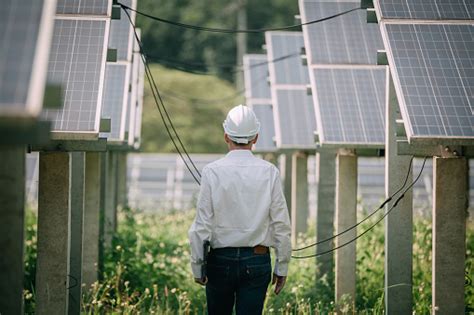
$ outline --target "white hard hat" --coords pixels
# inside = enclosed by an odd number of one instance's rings
[[[246,144],[250,141],[255,138],[258,133],[260,129],[260,123],[252,109],[246,106],[242,105],[238,105],[231,109],[228,114],[223,124],[224,131],[229,137],[233,141],[239,143]]]

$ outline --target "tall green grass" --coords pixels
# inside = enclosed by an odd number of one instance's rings
[[[204,288],[194,283],[189,264],[189,248],[187,238],[187,231],[194,216],[193,211],[168,214],[164,215],[139,213],[130,209],[120,213],[120,223],[111,247],[106,250],[103,280],[84,290],[83,301],[83,312],[87,314],[112,313],[134,314],[138,313],[157,314],[205,314],[205,293]],[[358,240],[357,265],[357,291],[356,302],[347,301],[335,306],[333,299],[334,294],[331,284],[333,274],[323,278],[318,277],[315,259],[293,260],[290,265],[288,281],[282,293],[277,296],[269,289],[265,305],[265,314],[331,314],[337,307],[347,313],[372,314],[383,314],[384,258],[384,240],[383,225],[378,225],[375,229]],[[431,226],[429,220],[417,219],[414,224],[413,273],[414,314],[429,314],[431,309]],[[28,219],[25,271],[25,304],[27,313],[34,313],[34,284],[36,260],[36,228],[34,216],[30,215]],[[472,279],[474,240],[473,228],[468,228],[467,245],[466,279]],[[474,307],[474,290],[471,283],[466,285],[466,303],[468,309]],[[299,244],[308,244],[314,241],[314,237],[302,237]],[[314,226],[308,231],[308,235],[315,235]],[[358,231],[364,230],[371,223],[369,222]]]

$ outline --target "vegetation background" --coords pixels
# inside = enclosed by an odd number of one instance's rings
[[[235,72],[242,69],[240,60],[236,60],[236,34],[219,34],[185,29],[162,23],[137,15],[137,24],[142,30],[144,49],[150,61],[154,63],[152,67],[153,75],[175,126],[188,151],[196,153],[224,153],[226,148],[222,139],[223,133],[221,124],[228,110],[238,104],[244,102],[242,91],[237,91],[234,86]],[[138,10],[166,19],[196,25],[223,28],[237,28],[237,11],[239,1],[209,0],[192,1],[188,0],[138,0]],[[294,14],[298,14],[298,4],[296,0],[247,0],[246,5],[248,28],[257,28],[295,24]],[[161,120],[147,82],[146,83],[143,124],[142,129],[142,152],[171,152],[176,153]],[[263,33],[247,35],[248,53],[263,53],[262,46],[265,42]]]

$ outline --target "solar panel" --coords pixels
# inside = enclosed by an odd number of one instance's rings
[[[102,117],[111,119],[111,133],[101,133],[100,137],[107,137],[109,142],[123,141],[125,130],[124,126],[125,118],[125,113],[127,104],[128,84],[129,80],[128,73],[130,67],[129,63],[107,63],[106,67],[102,113]]]
[[[385,115],[385,97],[387,70],[384,66],[372,66],[368,68],[318,68],[313,66],[310,70],[314,88],[313,93],[319,130],[319,136],[321,144],[334,143],[341,144],[384,145]]]
[[[109,15],[110,9],[111,8],[109,0],[57,0],[57,14],[80,15],[99,15],[104,16]]]
[[[143,110],[144,88],[145,64],[143,63],[137,42],[136,43],[134,51],[134,56],[135,60],[138,60],[138,72],[137,101],[138,105],[137,106],[137,110],[135,128],[135,148],[139,148],[141,141],[141,134],[142,118]],[[140,39],[141,37],[141,33],[139,29],[137,29],[137,34]]]
[[[459,138],[474,137],[474,24],[386,24],[383,29],[387,34],[389,48],[387,52],[391,61],[394,83],[398,88],[397,93],[403,117],[408,126],[407,132],[409,137],[418,137],[427,138],[438,137]]]
[[[447,19],[474,19],[474,2],[470,0],[446,0],[442,1],[424,0],[412,0],[408,1],[404,0],[379,0],[376,4],[380,9],[381,16],[385,18],[412,19],[428,19],[432,20]]]
[[[64,97],[63,108],[59,110],[44,110],[44,117],[53,122],[52,131],[66,133],[81,133],[85,136],[90,133],[94,138],[98,134],[99,128],[102,97],[102,89],[105,67],[107,39],[109,23],[108,19],[77,19],[65,18],[57,16],[55,21],[52,44],[48,69],[48,81],[62,85]]]
[[[135,127],[137,111],[137,104],[138,106],[137,99],[138,79],[139,63],[139,59],[134,58],[132,63],[131,72],[131,85],[129,102],[130,102],[129,106],[130,106],[129,135],[128,142],[132,147],[135,142]]]
[[[357,10],[350,13],[319,23],[308,25],[303,27],[303,31],[306,39],[308,63],[313,64],[377,64],[376,51],[383,48],[383,44],[379,29],[377,24],[367,24],[366,11],[362,10]],[[356,1],[338,1],[334,2],[305,0],[300,2],[300,9],[302,22],[306,22],[323,18],[356,8],[360,7],[360,0]]]
[[[246,97],[248,105],[250,105],[249,101],[253,103],[259,102],[268,103],[268,100],[271,99],[271,94],[269,85],[267,80],[268,76],[268,71],[267,56],[263,54],[252,54],[250,55],[244,55],[243,61]]]
[[[259,137],[257,142],[254,147],[255,151],[262,152],[272,152],[276,150],[276,146],[274,140],[275,132],[274,125],[273,110],[271,104],[259,104],[257,105],[253,105],[252,108],[260,122],[261,129],[259,133]]]
[[[303,36],[301,32],[266,32],[265,35],[268,54],[268,61],[292,55],[294,56],[275,62],[269,62],[269,69],[271,84],[285,84],[304,85],[309,84],[309,79],[307,67],[303,66],[300,54],[301,50],[304,46]]]
[[[277,147],[282,148],[289,148],[293,149],[302,148],[315,148],[314,134],[316,130],[316,126],[313,102],[310,95],[307,95],[306,87],[300,88],[277,88],[271,93],[274,93],[273,103],[275,124],[276,142]]]
[[[4,0],[2,4],[2,18],[0,18],[0,115],[17,116],[37,116],[41,110],[46,78],[46,66],[48,58],[55,8],[55,1],[45,1],[39,0],[35,1],[23,0]]]
[[[117,60],[122,61],[131,61],[132,57],[132,49],[134,36],[133,29],[129,20],[126,14],[122,10],[120,19],[112,19],[111,21],[109,43],[109,48],[117,49]],[[136,0],[123,0],[122,3],[127,6],[136,9]],[[135,17],[136,15],[134,11],[130,11],[129,13],[133,22],[135,21]]]

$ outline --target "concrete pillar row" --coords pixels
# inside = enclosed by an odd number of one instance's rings
[[[337,153],[336,162],[336,207],[335,228],[337,234],[353,226],[357,223],[357,156],[349,152],[341,151]],[[335,251],[335,297],[336,303],[340,302],[345,295],[354,301],[356,290],[356,241]],[[355,238],[357,234],[356,228],[336,238],[335,247],[340,246]]]
[[[117,224],[117,159],[117,153],[110,151],[107,155],[107,173],[106,175],[107,177],[105,185],[105,197],[104,230],[104,245],[109,247],[112,243],[113,234],[115,233]]]
[[[466,222],[468,199],[468,165],[465,157],[435,157],[433,163],[433,199],[432,224],[433,228],[432,253],[432,298],[433,314],[464,314],[465,310],[464,300],[466,240]]]
[[[70,184],[70,154],[62,152],[40,152],[39,157],[38,215],[36,293],[36,314],[65,314],[68,309],[68,286],[74,282],[69,282],[69,236],[70,210],[69,206],[71,201],[69,190]]]
[[[127,152],[118,152],[117,155],[117,205],[119,209],[122,209],[128,207],[127,184]]]
[[[413,303],[412,282],[413,264],[412,260],[413,246],[413,203],[412,190],[405,192],[405,197],[398,203],[397,208],[392,210],[385,220],[385,292],[384,296],[385,300],[385,312],[390,315],[407,314],[411,314]],[[386,141],[385,150],[385,195],[387,199],[403,186],[405,179],[407,179],[407,185],[413,181],[412,170],[410,166],[411,156],[402,156],[397,154],[396,119],[400,116],[399,109],[396,97],[389,97],[390,101],[386,103],[386,128],[385,135]],[[391,209],[396,199],[401,194],[397,194],[392,201],[387,204],[385,210],[387,211]],[[389,95],[395,96],[393,84],[389,81],[390,91]]]
[[[82,281],[85,285],[87,291],[93,283],[98,280],[99,264],[100,220],[100,192],[101,174],[100,153],[94,152],[88,152],[86,155],[85,178],[85,198],[84,221],[83,248],[83,279]]]
[[[289,211],[290,219],[291,217],[292,194],[292,155],[290,154],[285,154],[284,157],[284,193],[287,204]]]
[[[24,251],[25,215],[25,150],[24,146],[1,146],[0,151],[0,247],[2,251],[0,255],[0,314],[23,314],[23,285],[24,263],[23,256]]]
[[[293,246],[294,244],[295,246],[298,235],[307,231],[308,210],[308,182],[307,178],[308,168],[307,166],[308,160],[307,154],[299,152],[293,153],[291,167],[292,171],[291,182],[291,213],[292,239]]]
[[[317,170],[316,172],[318,185],[317,190],[316,230],[317,241],[321,241],[329,238],[334,235],[335,194],[336,173],[335,164],[335,160],[336,156],[334,152],[318,152],[316,156],[317,162],[316,166]],[[333,253],[329,253],[316,258],[319,270],[318,274],[320,278],[326,275],[332,278],[334,262],[333,264],[334,255]],[[316,248],[316,254],[330,250],[333,246],[334,240],[319,244]],[[331,288],[333,279],[328,279]]]

